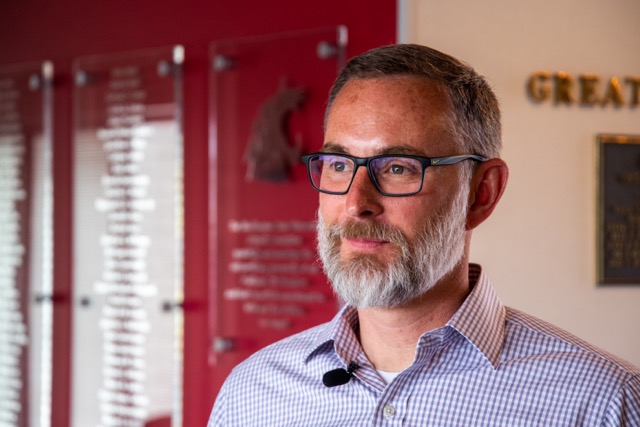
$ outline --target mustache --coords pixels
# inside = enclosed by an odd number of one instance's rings
[[[402,232],[397,228],[387,224],[369,221],[365,222],[353,221],[348,221],[340,224],[334,224],[328,228],[329,235],[334,238],[354,238],[373,239],[385,241],[402,245],[406,244],[408,240]]]

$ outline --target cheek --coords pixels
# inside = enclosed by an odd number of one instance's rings
[[[391,209],[387,210],[389,219],[391,221],[407,235],[411,236],[423,228],[431,216],[435,215],[438,207],[436,202],[432,199],[428,199],[424,197],[414,199],[409,203],[405,203],[397,205],[395,210]]]
[[[335,222],[335,218],[338,214],[339,208],[339,202],[337,201],[338,197],[324,194],[320,192],[319,201],[319,213],[321,213],[323,218],[325,222],[330,223]]]

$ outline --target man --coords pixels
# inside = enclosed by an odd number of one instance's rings
[[[361,426],[365,425],[448,426],[640,426],[640,370],[601,351],[549,324],[500,304],[482,267],[468,263],[472,230],[490,216],[505,188],[509,169],[499,156],[501,142],[499,106],[487,82],[468,66],[447,55],[420,45],[400,45],[378,48],[350,60],[332,88],[327,109],[324,144],[320,152],[304,156],[312,186],[319,191],[318,247],[325,271],[337,293],[347,304],[330,323],[316,327],[263,349],[235,368],[220,392],[210,418],[209,426]]]

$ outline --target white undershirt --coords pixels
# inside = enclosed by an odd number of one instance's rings
[[[379,374],[387,384],[391,383],[393,379],[394,379],[402,372],[389,372],[378,370],[377,371]]]

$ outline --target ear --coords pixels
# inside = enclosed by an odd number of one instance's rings
[[[506,164],[502,159],[496,158],[484,162],[479,165],[472,177],[469,197],[470,203],[469,211],[467,217],[467,229],[471,230],[475,228],[490,216],[505,190],[508,177],[508,168]]]

